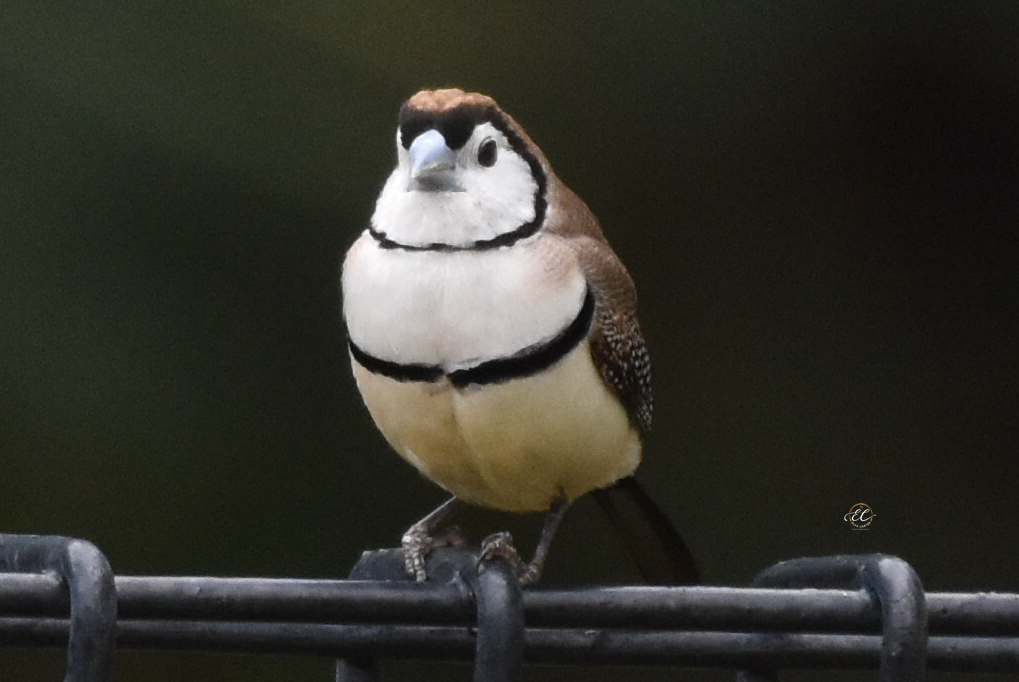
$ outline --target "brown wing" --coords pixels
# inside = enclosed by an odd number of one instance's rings
[[[559,209],[550,213],[546,229],[564,238],[573,248],[596,301],[595,316],[590,339],[592,355],[606,384],[614,390],[625,407],[634,426],[643,431],[650,429],[652,417],[652,398],[650,357],[637,320],[637,300],[635,287],[627,271],[603,236],[597,221],[584,202],[550,172],[549,192],[551,205]]]
[[[653,404],[650,357],[637,320],[635,287],[623,265],[605,242],[589,237],[578,238],[578,256],[596,300],[595,318],[590,339],[592,355],[603,379],[619,396],[635,426],[644,431],[650,429]]]

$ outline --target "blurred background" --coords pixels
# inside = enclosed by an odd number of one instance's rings
[[[365,227],[394,160],[395,115],[402,100],[423,86],[460,86],[492,95],[527,128],[563,179],[589,203],[638,285],[644,329],[653,353],[658,408],[640,476],[683,531],[710,583],[742,585],[773,562],[804,555],[882,551],[911,561],[929,590],[1018,590],[1016,483],[1019,463],[1019,7],[1015,2],[644,2],[380,3],[361,0],[154,2],[4,0],[0,19],[0,531],[74,535],[97,543],[118,573],[344,577],[363,549],[396,544],[403,530],[445,496],[387,449],[359,400],[344,351],[337,276],[343,252]],[[329,660],[120,652],[115,680],[328,680]],[[635,577],[595,505],[581,500],[567,519],[547,566],[547,584],[624,583]],[[18,680],[59,679],[62,652],[0,649],[0,668]],[[507,527],[532,540],[540,520],[479,512],[467,522],[479,534]],[[391,679],[467,679],[467,668],[394,664]],[[877,514],[869,531],[854,531],[842,516],[861,501]],[[576,671],[537,669],[528,680],[560,679]],[[615,669],[583,672],[586,679],[617,679]],[[676,672],[658,670],[647,679],[674,679]],[[688,679],[730,679],[694,671]]]

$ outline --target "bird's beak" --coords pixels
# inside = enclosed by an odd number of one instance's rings
[[[456,154],[448,147],[442,134],[434,128],[419,135],[412,143],[408,151],[411,164],[411,179],[409,188],[413,190],[430,191],[462,191],[456,168]]]

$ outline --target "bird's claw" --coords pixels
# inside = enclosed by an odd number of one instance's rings
[[[441,535],[432,535],[422,526],[414,525],[402,536],[401,545],[403,552],[403,560],[405,572],[419,582],[427,581],[427,574],[425,564],[426,557],[435,548],[445,546],[461,547],[467,544],[467,537],[459,526],[452,525],[446,528]]]
[[[486,537],[482,543],[477,565],[479,572],[483,563],[499,557],[507,561],[514,570],[521,585],[530,585],[536,583],[541,577],[542,567],[535,562],[525,562],[520,556],[513,543],[512,535],[507,532],[499,532]]]

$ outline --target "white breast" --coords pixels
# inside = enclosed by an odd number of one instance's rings
[[[504,357],[553,337],[573,320],[582,306],[586,283],[571,250],[555,236],[542,234],[509,247],[482,251],[414,251],[382,249],[366,231],[348,252],[342,275],[344,314],[351,340],[374,357],[395,362],[440,365],[448,371],[472,366],[491,358]]]
[[[454,387],[448,382],[404,382],[371,372],[353,361],[358,386],[376,424],[394,449],[429,478],[468,502],[510,511],[544,511],[560,494],[572,498],[633,472],[640,458],[640,441],[617,397],[605,384],[593,362],[587,343],[581,343],[551,368],[525,378],[480,386]],[[559,237],[545,233],[504,248],[485,251],[430,252],[384,249],[366,232],[348,252],[343,271],[344,312],[351,340],[368,354],[392,362],[440,365],[448,372],[509,355],[553,337],[574,320],[582,305],[587,285],[571,248]]]

